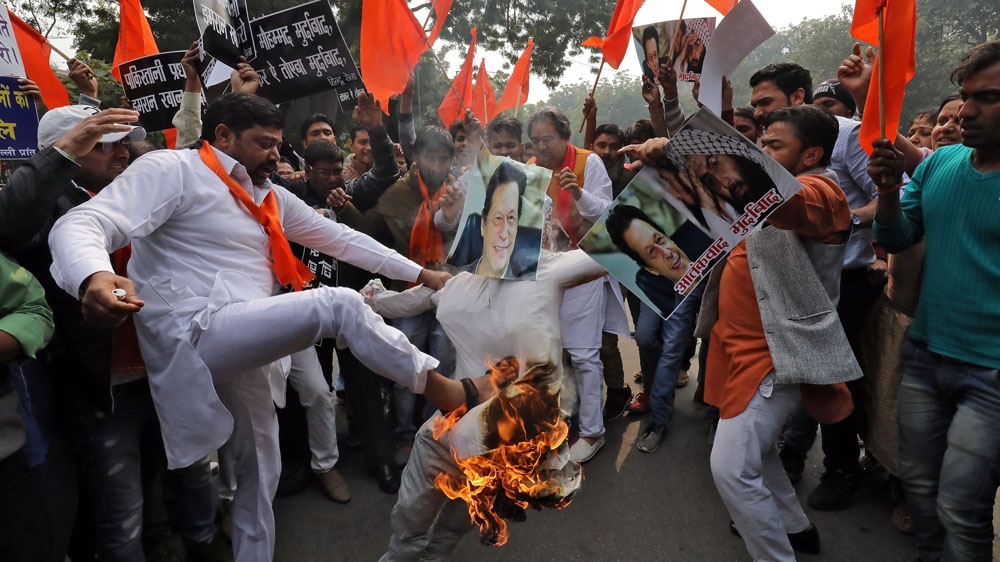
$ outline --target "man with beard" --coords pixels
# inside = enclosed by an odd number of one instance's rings
[[[599,279],[567,291],[561,311],[562,340],[575,372],[579,396],[580,437],[571,448],[571,457],[578,462],[587,462],[604,444],[604,425],[601,405],[603,366],[600,357],[604,331],[629,334],[618,284]],[[529,120],[529,135],[535,148],[536,158],[528,162],[553,170],[552,177],[546,192],[552,203],[552,221],[561,233],[561,241],[554,250],[562,251],[573,247],[611,203],[611,182],[599,157],[588,151],[574,147],[569,141],[571,134],[569,120],[561,110],[550,106],[539,109]]]
[[[456,195],[459,191],[449,173],[454,155],[454,147],[450,133],[440,128],[427,126],[418,134],[414,148],[416,167],[386,190],[372,209],[363,213],[349,201],[338,214],[339,221],[380,239],[385,239],[396,251],[429,270],[442,268],[445,264],[445,250],[454,238],[454,232],[443,232],[435,226],[434,213],[439,210],[444,220],[452,223],[461,214],[464,198]],[[454,361],[454,348],[432,312],[426,312],[417,316],[395,319],[392,324],[404,333],[414,346],[425,351],[440,362],[439,372],[448,377],[452,376]],[[394,460],[399,467],[406,464],[418,424],[414,421],[416,413],[422,419],[428,417],[415,412],[416,398],[404,385],[396,385],[394,392],[397,422],[397,442]],[[390,284],[390,290],[404,291],[408,285],[404,279]]]
[[[310,279],[309,270],[292,256],[288,239],[396,278],[440,288],[449,276],[425,269],[363,235],[324,218],[269,179],[280,157],[283,117],[272,103],[251,94],[231,93],[208,106],[200,150],[158,151],[145,155],[94,198],[66,213],[48,235],[53,257],[52,276],[61,289],[81,299],[84,317],[94,324],[113,326],[141,310],[134,318],[170,468],[187,467],[227,443],[233,454],[237,488],[233,503],[234,555],[239,560],[271,560],[275,534],[272,506],[279,470],[276,417],[266,373],[271,363],[325,338],[337,338],[379,373],[415,388],[446,409],[464,402],[463,386],[434,372],[437,362],[409,345],[401,333],[385,325],[354,291],[327,287],[275,295],[279,286],[301,289]],[[117,123],[137,120],[136,113],[109,113],[91,123],[105,134],[126,134],[131,128]],[[107,253],[131,243],[130,279],[114,274]]]

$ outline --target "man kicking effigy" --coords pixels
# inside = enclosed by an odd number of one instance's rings
[[[275,534],[272,503],[280,470],[277,420],[266,376],[270,363],[326,338],[335,338],[374,371],[427,396],[441,408],[452,409],[465,402],[463,386],[436,373],[437,361],[415,349],[399,331],[386,325],[353,290],[324,287],[274,296],[283,285],[300,289],[312,276],[289,250],[288,239],[380,274],[440,289],[450,274],[424,269],[364,235],[325,218],[267,178],[278,164],[284,117],[274,104],[255,95],[235,93],[216,100],[205,113],[202,140],[199,150],[155,151],[138,160],[96,197],[65,214],[50,233],[53,277],[64,290],[80,297],[85,315],[92,323],[113,324],[134,313],[142,355],[145,360],[170,468],[185,466],[230,442],[238,487],[233,503],[234,553],[237,560],[267,561],[273,557]],[[78,124],[96,138],[131,128],[101,113]],[[114,274],[107,254],[130,243],[133,251],[126,278]],[[489,380],[478,380],[488,390]]]
[[[566,289],[605,275],[605,270],[580,250],[556,254],[542,253],[535,281],[513,282],[464,272],[457,274],[438,294],[419,289],[371,300],[372,307],[387,316],[408,314],[437,305],[437,318],[455,343],[457,373],[480,373],[489,365],[500,392],[495,395],[469,393],[465,415],[435,416],[419,429],[392,513],[393,535],[381,562],[447,559],[464,534],[472,528],[473,513],[484,543],[503,545],[505,525],[500,517],[522,520],[524,507],[565,506],[582,484],[580,465],[571,460],[559,409],[561,391],[575,392],[576,383],[565,384],[559,313]],[[474,482],[469,476],[478,466],[497,470],[498,476]],[[511,466],[500,466],[501,458]]]

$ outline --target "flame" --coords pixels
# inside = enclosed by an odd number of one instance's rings
[[[554,368],[551,364],[533,365],[516,381],[521,363],[515,358],[507,358],[490,367],[489,374],[497,395],[486,404],[484,414],[487,430],[484,444],[491,450],[483,455],[455,460],[460,470],[459,474],[438,474],[434,484],[450,499],[462,499],[467,503],[471,521],[480,528],[481,540],[484,544],[498,546],[505,544],[508,538],[506,518],[523,522],[526,508],[552,507],[560,509],[570,504],[577,487],[568,491],[559,477],[559,469],[554,471],[544,463],[566,439],[569,429],[560,414],[558,384],[553,377]],[[432,434],[438,440],[466,411],[464,406],[437,420]],[[579,467],[574,463],[572,474],[579,478]]]

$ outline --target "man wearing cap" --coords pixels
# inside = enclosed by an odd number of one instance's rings
[[[835,115],[847,119],[852,119],[856,113],[857,107],[855,100],[849,90],[836,79],[829,79],[819,84],[813,94],[814,103],[828,110]]]
[[[284,285],[299,290],[312,278],[307,268],[291,254],[290,240],[385,275],[439,289],[450,276],[424,269],[361,234],[321,216],[289,192],[268,180],[280,157],[283,115],[270,101],[247,93],[230,93],[216,100],[205,113],[202,144],[198,150],[158,151],[139,159],[96,197],[65,214],[48,235],[53,255],[52,276],[63,290],[81,298],[84,315],[94,324],[111,325],[134,317],[170,468],[187,466],[227,443],[233,456],[237,487],[233,503],[233,551],[240,561],[267,561],[273,557],[275,533],[272,505],[280,469],[276,418],[267,377],[270,364],[323,338],[334,338],[377,372],[425,394],[439,406],[450,410],[465,402],[465,388],[433,371],[438,362],[411,347],[401,333],[385,324],[354,291],[327,287],[277,294]],[[106,253],[131,243],[130,280],[114,273]],[[481,378],[473,383],[489,394],[489,381]],[[123,301],[113,295],[116,287],[127,290]],[[114,124],[108,132],[128,131],[130,127]]]
[[[72,433],[93,494],[99,556],[109,560],[143,560],[143,532],[140,448],[145,452],[162,449],[145,369],[131,322],[113,329],[94,326],[85,320],[76,299],[60,290],[50,274],[51,256],[47,237],[55,221],[71,209],[89,200],[128,168],[130,142],[145,139],[145,129],[119,123],[134,121],[137,113],[122,109],[100,110],[91,105],[72,105],[48,111],[39,122],[39,152],[15,172],[6,188],[0,191],[0,246],[38,278],[46,290],[46,299],[55,312],[57,337],[43,355],[44,362],[59,383],[60,393],[67,398],[66,408],[72,419]],[[216,534],[211,472],[206,454],[178,473],[184,481],[184,539],[191,560],[232,560],[232,555],[224,540],[215,540]],[[123,276],[130,251],[126,247],[111,256],[117,269]],[[168,527],[160,537],[169,539],[171,532]]]

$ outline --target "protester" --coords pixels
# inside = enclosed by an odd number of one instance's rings
[[[508,157],[519,162],[523,162],[524,143],[522,141],[522,124],[515,117],[504,116],[491,119],[487,129],[487,147],[490,153],[496,156]]]
[[[345,169],[344,176],[346,180],[359,178],[365,173],[372,169],[374,162],[374,157],[371,145],[370,132],[362,123],[355,123],[352,127],[350,133],[349,148],[351,153],[345,161]]]
[[[996,431],[996,369],[1000,366],[994,327],[1000,317],[996,289],[1000,284],[990,259],[989,240],[997,234],[996,220],[991,211],[996,200],[1000,162],[1000,114],[995,93],[1000,86],[1000,42],[991,41],[970,49],[950,77],[960,88],[963,103],[958,112],[963,144],[940,148],[919,167],[900,198],[899,191],[905,168],[905,156],[886,139],[876,140],[868,171],[880,187],[875,226],[879,242],[890,252],[900,251],[926,238],[927,249],[919,298],[905,353],[905,368],[899,393],[900,471],[918,543],[918,561],[945,559],[989,560],[992,552],[992,517],[998,482],[992,454],[1000,445],[1000,436]]]

